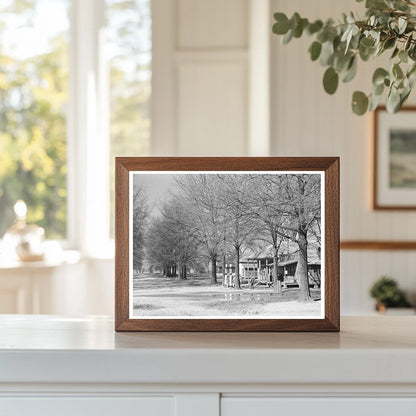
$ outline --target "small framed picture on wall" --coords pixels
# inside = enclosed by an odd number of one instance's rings
[[[416,210],[416,107],[405,107],[399,113],[393,114],[388,113],[385,107],[380,107],[374,113],[374,130],[373,153],[374,157],[373,188],[373,210]]]

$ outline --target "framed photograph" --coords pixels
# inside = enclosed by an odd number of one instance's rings
[[[309,158],[116,158],[116,206],[115,331],[339,331],[339,159],[335,157]]]
[[[388,113],[384,107],[380,107],[374,113],[374,148],[373,203],[373,209],[398,210],[411,210],[416,209],[416,107],[403,108],[399,113],[393,114]]]

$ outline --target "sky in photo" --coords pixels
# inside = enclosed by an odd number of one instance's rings
[[[159,208],[170,191],[174,182],[173,175],[169,174],[151,173],[153,174],[134,174],[133,185],[142,185],[148,197],[149,206],[151,209],[151,216],[159,214]]]

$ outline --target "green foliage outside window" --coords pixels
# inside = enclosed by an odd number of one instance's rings
[[[14,219],[13,206],[17,199],[23,199],[28,205],[27,221],[45,227],[47,238],[66,238],[67,201],[66,178],[67,173],[66,118],[66,109],[68,97],[68,47],[67,30],[63,29],[54,35],[47,46],[39,53],[33,50],[30,44],[24,45],[25,40],[11,39],[19,28],[26,30],[33,29],[32,36],[36,36],[36,5],[42,1],[15,1],[4,2],[0,8],[0,238]],[[10,47],[12,41],[16,42],[16,52]],[[64,9],[66,5],[60,2]]]

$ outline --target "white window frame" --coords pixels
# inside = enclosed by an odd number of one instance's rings
[[[105,28],[105,0],[72,0],[71,11],[70,70],[69,112],[67,122],[68,174],[68,221],[67,226],[69,247],[79,250],[84,257],[104,258],[113,257],[114,245],[109,236],[109,179],[108,88],[107,66],[104,54]]]

